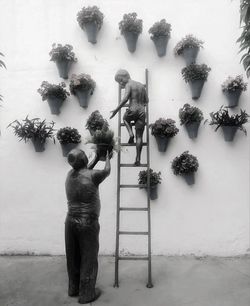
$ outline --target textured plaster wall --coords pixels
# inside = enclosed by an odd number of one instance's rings
[[[117,105],[117,85],[114,81],[114,75],[118,68],[126,68],[134,79],[144,82],[144,68],[149,68],[150,122],[162,116],[175,119],[179,127],[178,110],[187,102],[197,105],[202,109],[206,118],[211,111],[216,110],[226,102],[219,86],[228,75],[236,75],[244,72],[239,62],[238,46],[235,42],[239,34],[239,1],[221,0],[157,0],[153,1],[109,0],[82,1],[52,0],[0,0],[0,49],[6,56],[7,71],[0,70],[0,91],[5,97],[0,113],[1,134],[0,139],[0,253],[18,253],[33,252],[37,254],[64,254],[64,221],[67,207],[64,189],[64,181],[69,167],[62,155],[59,144],[48,143],[45,153],[35,153],[31,144],[20,142],[6,126],[15,119],[22,119],[27,115],[56,121],[56,128],[71,126],[79,129],[84,139],[89,135],[84,127],[85,121],[91,112],[98,108],[106,118]],[[172,140],[166,154],[161,154],[157,151],[154,138],[150,137],[151,165],[153,169],[162,172],[163,181],[159,189],[159,200],[152,202],[152,246],[154,254],[234,255],[246,253],[249,246],[249,138],[238,132],[233,143],[225,143],[221,132],[215,133],[211,127],[202,125],[198,139],[191,142],[182,126],[177,137]],[[97,87],[87,110],[81,109],[75,97],[71,96],[64,105],[60,116],[51,116],[47,102],[42,102],[37,90],[43,80],[56,83],[60,82],[54,62],[48,60],[52,42],[72,44],[79,62],[72,69],[73,73],[89,73],[97,81]],[[174,57],[173,50],[176,43],[189,32],[206,41],[197,61],[208,64],[212,69],[199,102],[191,102],[189,88],[181,78],[181,70],[184,65],[183,59]],[[116,156],[112,161],[112,174],[100,187],[102,206],[101,217],[100,250],[101,254],[113,254],[115,245],[116,179]],[[76,14],[83,6],[97,4],[105,15],[104,24],[98,38],[98,44],[94,46],[89,43],[76,21]],[[144,31],[140,37],[136,53],[132,55],[128,52],[124,41],[119,32],[118,24],[124,13],[137,11],[144,22]],[[172,159],[187,149],[199,158],[200,166],[196,179],[196,185],[188,187],[182,179],[173,175],[170,168]],[[166,57],[159,59],[147,32],[154,22],[163,18],[171,23],[173,30]],[[146,216],[141,213],[127,213],[122,221],[122,229],[144,229]],[[122,241],[121,247],[124,252],[143,253],[146,248],[145,238],[132,237]],[[121,196],[126,205],[142,204],[146,200],[143,190],[135,192],[128,191]],[[130,183],[137,182],[137,172],[127,169],[122,175],[122,181]],[[249,90],[242,97],[240,105],[248,110]],[[123,152],[126,161],[134,160],[134,151]],[[109,123],[117,133],[117,117]],[[91,154],[90,147],[82,143],[81,148]]]

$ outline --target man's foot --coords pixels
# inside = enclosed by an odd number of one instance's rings
[[[70,297],[74,297],[79,295],[79,283],[75,282],[69,281],[68,294]]]
[[[130,136],[129,140],[128,141],[129,144],[133,144],[134,142],[134,136]]]
[[[86,297],[82,296],[79,296],[79,298],[78,302],[81,304],[85,304],[90,303],[96,300],[100,297],[101,293],[101,290],[99,288],[95,288],[95,294],[93,298],[88,300],[87,301]]]

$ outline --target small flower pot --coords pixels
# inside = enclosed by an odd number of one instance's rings
[[[166,152],[170,138],[165,136],[162,137],[160,136],[155,135],[156,143],[157,141],[158,151],[161,152]]]
[[[189,123],[187,123],[186,122],[185,127],[186,128],[189,138],[193,139],[197,137],[198,133],[199,125],[200,127],[200,122],[193,122]]]
[[[51,114],[58,115],[60,114],[60,109],[64,101],[61,99],[60,98],[51,96],[50,98],[49,96],[47,100],[50,108]]]
[[[75,91],[75,95],[77,96],[79,103],[81,107],[86,109],[88,107],[89,99],[91,95],[91,90],[87,90],[77,89]]]
[[[152,185],[154,186],[150,186],[150,199],[152,200],[156,200],[158,197],[158,185]]]
[[[221,126],[221,127],[223,131],[225,141],[229,142],[233,141],[238,128],[237,126]]]
[[[99,30],[98,29],[98,25],[93,21],[94,22],[89,22],[84,25],[84,28],[86,32],[88,38],[88,42],[93,43],[91,44],[96,44],[97,42],[97,35]]]
[[[184,48],[182,54],[185,60],[187,66],[191,64],[193,64],[197,61],[196,60],[199,50],[199,48],[195,47],[193,48]]]
[[[224,93],[227,98],[228,102],[228,106],[229,108],[233,108],[237,106],[238,106],[240,97],[242,92],[242,90],[241,89],[237,89],[234,91],[227,91],[229,90],[224,91]]]
[[[106,160],[107,152],[111,153],[113,149],[113,146],[105,144],[97,144],[96,147],[96,153],[98,156],[100,161],[104,161]]]
[[[199,99],[201,95],[202,90],[205,82],[204,80],[194,80],[196,81],[189,82],[191,90],[192,95],[192,99],[195,100]]]
[[[62,61],[56,61],[57,69],[58,67],[59,76],[64,79],[68,79],[69,70],[70,70],[72,63],[72,61],[64,60]]]
[[[36,137],[37,138],[32,137],[34,138],[31,138],[31,140],[33,144],[34,148],[36,152],[41,152],[45,151],[45,142],[41,141],[41,139]]]
[[[71,150],[77,147],[78,143],[61,143],[62,153],[64,157],[68,157],[67,156]]]
[[[127,44],[127,49],[128,47],[129,52],[134,53],[136,49],[138,39],[139,35],[138,33],[126,31],[123,35],[124,35],[125,40]]]
[[[182,174],[182,176],[185,180],[188,185],[192,185],[195,184],[195,174],[194,172],[190,172],[192,173]]]
[[[167,44],[169,40],[169,36],[156,36],[151,38],[154,43],[157,53],[159,57],[162,57],[166,55]]]

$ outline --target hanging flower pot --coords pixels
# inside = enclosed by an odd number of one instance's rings
[[[166,136],[161,136],[163,137],[155,135],[156,143],[157,141],[158,151],[161,152],[166,152],[170,138]]]
[[[201,95],[201,94],[204,84],[205,81],[203,80],[193,80],[195,81],[190,81],[189,84],[191,89],[192,95],[192,99],[195,100],[199,99]]]
[[[221,127],[223,132],[225,141],[229,142],[233,141],[238,128],[237,126],[228,126],[222,125]]]
[[[233,108],[237,106],[238,106],[240,97],[242,92],[242,90],[241,89],[237,89],[234,91],[225,91],[224,93],[227,98],[228,102],[228,106],[229,108]]]
[[[100,161],[104,161],[106,160],[107,152],[110,154],[112,152],[113,148],[113,146],[112,145],[104,144],[106,143],[101,144],[103,143],[98,143],[96,146],[96,153],[99,158]]]
[[[153,37],[152,40],[153,41],[156,48],[157,53],[159,57],[162,57],[166,55],[167,46],[169,39],[169,37],[167,36],[156,36],[158,37]]]
[[[150,168],[149,173],[150,184],[149,195],[151,200],[156,200],[158,197],[158,186],[161,182],[161,172],[155,172],[151,169]],[[138,175],[138,181],[140,185],[147,185],[148,179],[148,174],[147,170],[142,170],[144,171],[140,171]],[[147,188],[143,187],[139,187],[142,188],[147,192]]]
[[[155,200],[158,199],[158,185],[159,184],[150,186],[150,198],[151,200]]]
[[[109,127],[109,125],[106,119],[103,118],[103,117],[97,109],[96,111],[92,112],[90,116],[88,118],[85,126],[89,131],[92,137],[97,130],[102,130],[107,131]]]
[[[171,29],[171,25],[167,23],[165,19],[162,19],[161,21],[154,23],[152,27],[149,30],[150,38],[151,38],[155,45],[156,50],[159,57],[162,57],[166,55],[167,44],[169,40],[170,36]]]
[[[228,101],[228,107],[231,108],[238,106],[240,97],[242,93],[242,91],[246,91],[247,87],[247,83],[244,82],[242,74],[235,77],[236,78],[228,77],[226,80],[222,85],[222,90],[226,97]]]
[[[57,138],[61,145],[62,152],[64,157],[66,157],[71,150],[77,147],[77,146],[81,141],[81,136],[78,131],[77,129],[69,127],[66,127],[59,129],[57,133]]]
[[[199,47],[193,47],[191,48],[184,48],[182,52],[183,57],[187,66],[196,62],[196,59],[199,51]]]
[[[193,172],[189,172],[191,173],[183,174],[182,175],[182,176],[185,180],[188,185],[191,185],[195,184],[195,173]]]
[[[60,77],[64,79],[68,79],[68,75],[73,62],[68,60],[58,60],[57,59],[56,64],[58,71]]]
[[[95,44],[97,43],[97,37],[98,33],[102,26],[104,17],[103,13],[101,12],[97,6],[90,6],[86,7],[83,7],[81,11],[78,12],[77,16],[77,20],[79,24],[79,25],[86,33],[88,38],[88,42]]]
[[[58,115],[60,114],[60,109],[63,103],[63,100],[59,98],[50,96],[47,100],[48,100],[48,103],[50,108],[51,114]]]
[[[45,141],[43,139],[36,137],[32,137],[31,140],[33,144],[34,148],[36,152],[41,152],[45,151]]]
[[[79,104],[81,107],[86,109],[88,106],[89,101],[91,94],[92,96],[92,91],[90,90],[76,89],[75,91],[75,95],[77,96],[79,103]]]
[[[128,49],[131,53],[134,53],[136,49],[138,38],[142,31],[142,21],[141,19],[137,19],[137,14],[135,13],[131,13],[127,14],[124,14],[123,19],[123,20],[119,22],[119,28],[126,41]]]
[[[186,123],[185,126],[186,129],[189,137],[191,139],[197,138],[199,126],[200,126],[200,122],[193,122],[189,123]]]

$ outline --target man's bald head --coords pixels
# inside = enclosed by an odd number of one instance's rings
[[[84,151],[83,151],[79,149],[72,149],[68,155],[68,162],[72,167],[73,169],[78,170],[84,168],[86,168],[88,164],[88,159]]]

